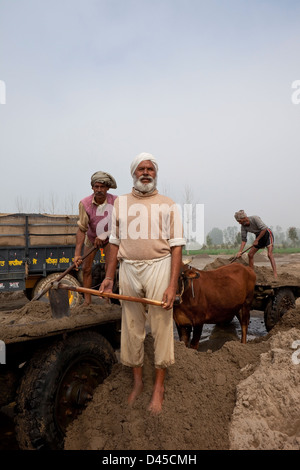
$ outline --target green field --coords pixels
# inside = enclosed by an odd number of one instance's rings
[[[183,255],[190,255],[194,256],[199,254],[214,255],[233,255],[237,253],[238,252],[238,248],[202,248],[204,249],[196,250],[189,250],[188,252],[184,248],[183,253]],[[275,247],[273,252],[279,254],[285,254],[300,253],[300,247]],[[249,248],[246,245],[245,249]]]

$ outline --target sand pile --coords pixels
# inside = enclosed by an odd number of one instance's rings
[[[278,278],[275,280],[272,269],[268,267],[254,265],[254,269],[257,277],[256,280],[256,284],[261,284],[265,286],[282,286],[295,285],[300,286],[299,265],[298,266],[298,275],[291,274],[289,267],[282,266],[278,266]],[[216,269],[220,267],[230,265],[230,258],[226,257],[217,257],[214,261],[207,264],[203,269],[203,271],[208,271]],[[248,267],[248,261],[243,257],[233,262],[240,263]]]
[[[300,306],[287,312],[276,326],[265,337],[249,341],[243,346],[237,338],[230,338],[219,350],[197,351],[187,349],[182,343],[175,341],[175,363],[167,372],[165,397],[162,414],[155,416],[151,415],[147,410],[151,395],[154,375],[152,337],[148,334],[145,343],[144,391],[132,408],[127,406],[127,397],[131,389],[132,381],[132,370],[116,363],[110,377],[95,390],[93,399],[79,418],[69,426],[65,442],[65,449],[84,450],[167,450],[288,449],[300,450],[300,428],[299,424],[300,408],[300,360]],[[100,321],[114,311],[117,317],[120,313],[118,307],[92,305],[86,309],[81,307],[72,311],[68,319],[52,320],[50,306],[42,302],[28,303],[18,310],[0,312],[0,318],[2,339],[8,340],[17,334],[33,336],[68,325]],[[278,270],[284,286],[293,281],[299,286],[300,273],[296,257],[293,264],[278,266]],[[263,284],[274,283],[273,273],[269,267],[254,266],[257,275]],[[206,268],[212,269],[229,263],[227,258],[218,258]],[[3,305],[6,300],[1,298]]]
[[[237,386],[237,401],[233,413],[229,430],[230,448],[234,450],[241,450],[245,449],[254,450],[291,450],[300,449],[300,429],[299,425],[300,409],[300,350],[294,351],[300,344],[299,328],[277,333],[270,341],[270,350],[261,355],[259,365],[251,375]]]
[[[157,416],[152,415],[146,410],[151,396],[153,380],[153,348],[151,336],[147,336],[145,344],[146,357],[144,371],[145,389],[132,408],[125,403],[131,387],[131,370],[119,364],[116,365],[111,376],[97,388],[92,401],[80,417],[69,426],[64,449],[75,450],[178,450],[258,449],[300,449],[299,408],[299,373],[300,365],[296,365],[290,360],[294,350],[290,348],[295,339],[300,339],[300,309],[295,309],[286,313],[280,322],[265,338],[248,342],[245,346],[238,341],[228,341],[220,350],[213,352],[200,352],[188,349],[182,343],[176,342],[175,347],[176,362],[168,371],[163,412]]]

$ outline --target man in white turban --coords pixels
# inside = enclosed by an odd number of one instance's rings
[[[130,167],[131,175],[133,178],[136,169],[139,164],[143,161],[150,161],[154,164],[157,174],[158,168],[157,162],[153,155],[152,154],[144,152],[136,156],[132,162]]]
[[[148,153],[141,153],[133,160],[130,169],[133,180],[133,188],[131,193],[118,197],[115,202],[112,221],[112,229],[110,239],[110,254],[106,276],[100,287],[100,292],[111,292],[117,264],[119,260],[119,287],[122,294],[130,296],[152,298],[162,302],[162,306],[148,305],[147,312],[143,303],[122,301],[121,351],[120,356],[121,363],[133,369],[133,387],[127,401],[131,405],[143,389],[144,342],[146,334],[145,323],[148,318],[154,340],[155,379],[149,409],[153,413],[161,412],[164,395],[164,380],[167,367],[174,363],[173,303],[175,298],[182,257],[182,247],[185,243],[181,220],[175,203],[169,198],[158,193],[156,186],[158,166],[154,157]]]

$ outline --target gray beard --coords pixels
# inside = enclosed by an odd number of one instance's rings
[[[151,178],[151,180],[153,180],[146,184],[143,183],[139,180],[144,177],[137,178],[134,174],[133,179],[133,184],[135,189],[140,192],[145,193],[149,193],[153,192],[156,188],[157,182],[157,178]]]

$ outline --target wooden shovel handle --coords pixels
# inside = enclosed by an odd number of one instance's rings
[[[117,299],[122,300],[130,301],[153,305],[162,307],[165,304],[161,301],[153,300],[152,299],[142,298],[124,295],[102,292],[101,294],[99,290],[97,290],[81,287],[76,287],[64,284],[59,284],[58,283],[57,288],[69,290],[78,292],[83,293],[88,293],[92,295],[96,295],[100,297],[105,297]]]
[[[246,249],[245,250],[241,252],[241,256],[242,255],[248,251],[254,246],[252,245]],[[239,258],[236,256],[232,258],[230,262],[231,263],[237,259]]]

